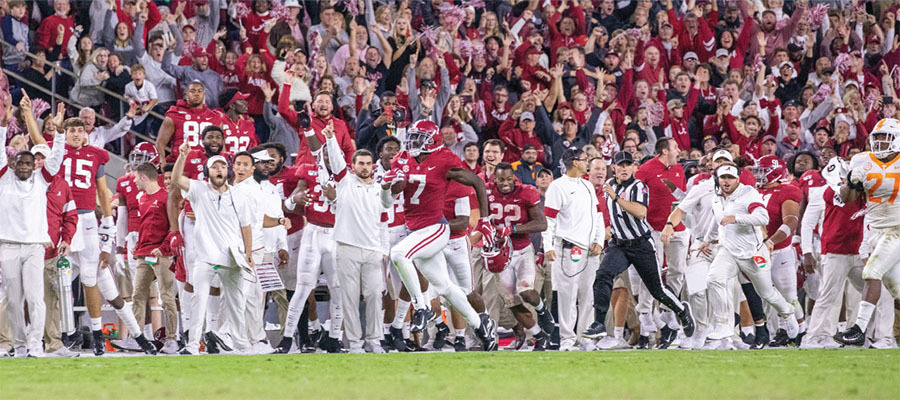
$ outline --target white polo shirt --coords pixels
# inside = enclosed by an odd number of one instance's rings
[[[222,194],[212,188],[210,183],[198,180],[190,180],[190,186],[188,192],[183,196],[190,202],[196,217],[194,239],[197,243],[197,260],[212,265],[232,266],[229,247],[243,248],[243,241],[240,227],[252,225],[254,220],[249,199],[244,195],[235,191],[231,186],[226,184],[227,190]]]
[[[545,198],[545,212],[548,224],[547,228],[542,234],[544,249],[550,250],[554,248],[553,242],[554,238],[564,239],[584,249],[588,249],[592,243],[603,244],[605,233],[605,228],[596,193],[592,184],[588,181],[580,177],[574,178],[564,175],[550,183]]]
[[[716,226],[720,245],[737,259],[750,259],[764,246],[762,228],[768,224],[769,218],[762,196],[755,188],[741,184],[729,197],[725,198],[718,194],[712,200],[713,222]],[[723,226],[719,223],[725,216],[735,216],[736,223]],[[706,241],[710,240],[708,234]]]
[[[262,206],[265,202],[265,196],[259,183],[251,176],[233,186],[233,190],[247,198],[249,203],[254,205],[251,210],[252,216],[252,222],[251,226],[253,247],[252,251],[261,250],[264,246],[265,239],[264,238],[263,227],[264,217],[266,214],[266,209]]]
[[[50,157],[46,160],[43,168],[34,170],[31,176],[24,180],[20,180],[15,174],[14,166],[10,165],[5,149],[0,150],[0,213],[3,217],[4,222],[0,224],[0,241],[5,242],[34,244],[50,242],[47,215],[47,192],[54,175],[59,171],[64,155],[65,134],[57,134],[54,139]]]

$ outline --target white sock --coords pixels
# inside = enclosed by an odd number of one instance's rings
[[[405,319],[410,307],[410,302],[400,299],[398,301],[398,305],[394,320],[391,325],[393,327],[397,329],[402,328]]]
[[[321,325],[320,320],[316,319],[314,320],[310,320],[308,323],[308,330],[312,331],[321,330]]]
[[[527,332],[531,334],[532,336],[536,336],[542,331],[537,323],[530,328],[527,329]]]
[[[545,305],[542,299],[540,297],[539,299],[539,303],[535,308],[536,311],[540,312],[544,311],[545,307]]]
[[[144,329],[143,331],[146,338],[151,339],[154,337],[152,328],[152,324],[146,324],[144,325]]]
[[[410,337],[410,325],[411,325],[409,321],[405,321],[407,322],[404,322],[402,328],[402,332],[404,339],[409,339]]]
[[[206,332],[218,330],[218,321],[219,309],[221,301],[221,296],[209,296],[207,308],[207,312],[206,319],[207,327]]]
[[[864,301],[860,302],[856,323],[864,333],[865,333],[876,306],[874,304]]]
[[[455,329],[456,335],[458,337],[464,337],[466,329],[464,328],[462,329]]]
[[[620,327],[616,326],[618,327],[614,327],[614,336],[616,339],[620,339],[623,338],[624,334],[624,326]]]
[[[90,323],[92,332],[93,331],[98,331],[102,329],[102,318],[90,318]]]
[[[117,316],[122,320],[123,324],[127,326],[131,337],[136,337],[142,335],[142,328],[137,322],[132,311],[130,307],[123,307],[120,309],[115,309]]]
[[[391,324],[388,323],[384,323],[383,326],[383,334],[385,335],[389,335],[390,333]]]
[[[747,335],[754,334],[755,331],[754,326],[750,325],[752,326],[743,326],[740,328],[742,333],[746,336]]]

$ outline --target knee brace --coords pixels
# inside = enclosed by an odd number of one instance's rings
[[[98,287],[105,300],[110,301],[115,300],[118,296],[118,291],[116,285],[112,276],[108,271],[99,271],[96,284]]]

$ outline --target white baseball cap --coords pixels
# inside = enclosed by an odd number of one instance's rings
[[[298,0],[287,0],[284,2],[284,6],[287,7],[301,7],[301,6]]]
[[[255,162],[270,161],[274,161],[274,159],[269,155],[268,151],[264,149],[252,154],[251,156],[252,156]]]
[[[49,158],[50,154],[51,154],[51,150],[49,146],[45,144],[39,144],[34,146],[33,146],[30,151],[35,155],[40,154],[44,156],[45,158]]]
[[[731,165],[727,165],[721,167],[717,169],[716,174],[719,178],[726,176],[730,176],[734,178],[739,178],[740,175],[737,168]]]
[[[716,57],[726,57],[730,55],[728,50],[721,48],[717,50],[715,54]]]
[[[727,159],[730,162],[734,162],[733,157],[731,153],[727,150],[722,149],[715,152],[712,159],[714,161],[723,158]]]
[[[214,163],[217,162],[223,162],[226,166],[227,167],[229,163],[225,157],[221,155],[216,155],[214,156],[209,158],[206,164],[207,168],[211,168]]]

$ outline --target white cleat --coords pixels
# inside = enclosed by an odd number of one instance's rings
[[[623,339],[625,338],[617,338],[608,336],[600,343],[598,343],[598,349],[605,350],[613,350],[630,349],[629,343]],[[611,340],[605,340],[609,338]]]
[[[179,349],[179,345],[178,344],[175,340],[170,339],[165,341],[165,345],[161,348],[160,352],[166,354],[177,354]]]
[[[111,340],[110,343],[114,348],[125,351],[134,352],[141,352],[142,350],[140,346],[134,338],[129,337],[122,340]]]
[[[700,348],[703,350],[720,350],[724,347],[726,347],[726,343],[730,345],[727,339],[710,339]]]
[[[876,349],[894,349],[898,347],[896,342],[891,338],[883,338],[871,343],[871,348]]]
[[[781,328],[785,329],[789,338],[792,339],[796,338],[800,331],[799,324],[792,313],[785,317],[779,317],[780,322],[779,324]]]
[[[274,353],[275,349],[271,347],[268,343],[264,342],[257,342],[251,346],[250,351],[251,354],[259,355],[270,354]]]
[[[349,349],[349,353],[352,354],[365,354],[365,350],[363,348],[359,347],[352,347]]]
[[[80,353],[73,351],[63,346],[61,348],[53,352],[45,353],[45,356],[51,358],[72,358],[79,357]]]

